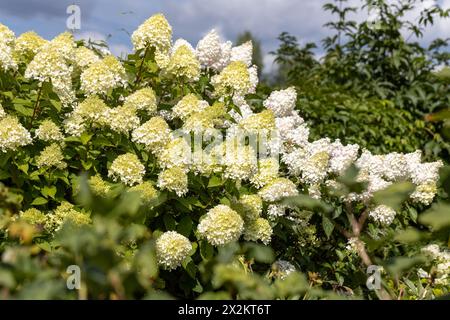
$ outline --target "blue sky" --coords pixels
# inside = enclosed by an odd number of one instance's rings
[[[330,15],[321,9],[326,0],[131,0],[127,1],[111,0],[10,0],[0,0],[0,22],[8,26],[18,35],[26,31],[33,30],[48,39],[66,30],[67,15],[66,9],[69,4],[78,4],[81,9],[81,29],[75,33],[77,37],[100,39],[107,39],[113,53],[118,54],[129,51],[132,47],[127,33],[131,33],[147,18],[158,11],[164,13],[174,29],[174,39],[181,37],[195,45],[200,38],[212,28],[218,30],[225,39],[233,41],[241,31],[250,30],[261,40],[265,54],[266,70],[270,70],[271,57],[267,53],[278,46],[277,36],[283,31],[287,31],[296,36],[302,43],[312,41],[319,42],[329,31],[322,25],[331,19]],[[435,37],[450,37],[450,19],[439,21],[426,34],[422,41],[426,43]],[[424,0],[421,7],[437,2],[446,8],[450,8],[450,0]],[[358,20],[367,18],[365,14],[359,12],[354,18]],[[359,0],[350,0],[350,3],[359,3]]]

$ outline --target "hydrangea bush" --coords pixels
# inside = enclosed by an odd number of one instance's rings
[[[263,95],[258,92],[257,68],[252,63],[252,42],[234,47],[231,42],[223,42],[213,29],[194,47],[183,39],[173,41],[171,27],[163,15],[157,14],[146,21],[131,35],[134,51],[123,61],[98,48],[74,41],[70,33],[63,33],[48,42],[31,31],[17,37],[5,26],[0,26],[0,155],[2,188],[0,285],[6,286],[5,297],[34,297],[32,289],[42,282],[51,288],[43,297],[114,298],[154,297],[156,293],[180,297],[227,298],[306,298],[327,297],[430,298],[448,293],[450,253],[442,241],[442,225],[416,218],[435,201],[442,161],[422,162],[420,150],[410,153],[374,154],[355,145],[325,137],[314,141],[309,138],[309,127],[296,108],[297,94],[293,87]],[[75,295],[61,287],[64,283],[59,274],[70,264],[78,264],[85,273],[80,291]],[[366,268],[378,264],[384,283],[371,292],[366,285]],[[49,272],[18,279],[20,259]],[[408,261],[408,274],[403,278],[403,268],[395,258],[399,256]],[[92,276],[90,268],[99,268],[103,281]],[[422,233],[408,228],[422,228]]]

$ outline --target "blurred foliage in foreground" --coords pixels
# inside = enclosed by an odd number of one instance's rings
[[[334,227],[342,232],[336,210],[330,217],[329,206],[317,200],[300,196],[284,200],[298,207],[298,214],[309,214],[331,223],[329,242],[321,242],[321,249],[328,251],[327,258],[318,246],[310,248],[301,246],[305,230],[286,222],[276,227],[280,238],[270,247],[252,243],[235,243],[216,249],[204,241],[195,242],[190,256],[175,273],[158,269],[155,254],[155,238],[162,232],[157,229],[151,231],[142,223],[152,211],[141,203],[138,194],[120,190],[108,199],[97,197],[91,192],[84,176],[80,179],[81,189],[77,201],[80,208],[91,211],[92,225],[75,226],[68,220],[51,240],[42,234],[43,228],[12,217],[12,212],[20,208],[20,196],[2,186],[0,193],[1,211],[0,218],[2,253],[0,263],[0,298],[5,299],[157,299],[183,298],[214,299],[357,299],[361,298],[424,299],[444,297],[450,293],[445,281],[448,275],[439,274],[438,262],[419,246],[432,242],[447,242],[450,229],[450,203],[447,198],[450,191],[450,168],[445,167],[441,182],[446,198],[414,218],[416,223],[411,226],[380,233],[372,224],[368,225],[368,234],[361,237],[367,245],[367,251],[374,259],[373,263],[381,267],[382,290],[369,291],[366,286],[367,276],[358,256],[339,246],[339,233],[331,233]],[[404,201],[408,186],[397,184],[376,196],[377,201],[394,206]],[[285,268],[280,261],[274,261],[274,251],[284,247],[295,251],[285,253],[295,265],[303,264],[309,270],[307,274]],[[71,275],[66,269],[72,265],[80,266],[81,284],[79,290],[68,290],[66,283]],[[354,173],[349,171],[343,182],[348,190],[357,190],[358,186],[351,178]],[[299,246],[286,246],[291,241],[299,242]],[[160,203],[153,203],[156,208],[165,202],[163,198]],[[408,215],[418,215],[413,208]],[[321,259],[315,259],[314,252],[321,255]],[[399,256],[387,259],[394,252]],[[178,223],[177,230],[185,228]]]

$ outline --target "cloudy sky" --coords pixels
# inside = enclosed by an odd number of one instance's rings
[[[183,38],[195,45],[200,38],[212,28],[218,30],[225,39],[233,41],[241,31],[249,30],[262,41],[266,64],[266,70],[270,69],[271,57],[267,54],[278,46],[277,36],[283,31],[287,31],[296,36],[302,43],[312,41],[318,42],[329,32],[323,25],[332,18],[329,13],[323,11],[321,6],[329,0],[127,0],[10,0],[0,0],[0,22],[6,25],[18,35],[26,31],[33,30],[48,39],[66,30],[66,21],[69,16],[65,11],[70,4],[77,4],[81,10],[81,29],[76,32],[77,37],[100,39],[107,39],[113,53],[118,54],[132,50],[129,35],[147,18],[157,12],[163,12],[174,29],[174,38]],[[428,42],[435,37],[450,37],[450,18],[437,22],[421,41]],[[436,2],[445,8],[450,8],[450,0],[424,0],[421,6],[425,7]],[[358,20],[367,18],[364,13],[358,13],[354,18]],[[360,0],[350,0],[350,3],[359,3]]]

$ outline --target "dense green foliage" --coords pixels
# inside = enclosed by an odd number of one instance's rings
[[[298,109],[311,124],[312,133],[317,136],[328,136],[350,142],[356,142],[374,152],[423,149],[430,158],[440,157],[448,161],[450,148],[448,137],[443,131],[440,124],[426,122],[426,114],[447,108],[450,104],[449,83],[435,69],[449,64],[448,39],[436,39],[426,49],[413,39],[419,40],[427,26],[432,25],[437,17],[448,17],[449,12],[437,7],[432,7],[421,12],[415,23],[405,17],[419,5],[417,1],[399,1],[389,4],[383,1],[363,1],[361,7],[349,7],[345,0],[326,4],[323,8],[339,18],[325,25],[336,33],[323,40],[324,57],[320,61],[315,58],[313,51],[318,46],[313,43],[306,43],[303,47],[299,45],[296,38],[286,33],[280,35],[280,47],[273,53],[280,68],[280,75],[275,79],[286,85],[294,85],[299,92]],[[371,13],[378,13],[375,20],[366,20],[359,23],[348,18],[355,11]]]

